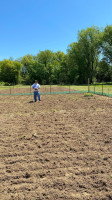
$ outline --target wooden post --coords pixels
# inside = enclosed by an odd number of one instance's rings
[[[11,85],[10,87],[10,95],[11,93]]]
[[[30,85],[30,94],[31,92],[31,83]]]
[[[90,80],[88,77],[88,94],[90,90],[90,88],[89,90]]]
[[[51,93],[51,83],[50,85],[50,95]]]
[[[70,84],[69,86],[69,95],[70,93]]]
[[[103,94],[103,83],[102,85],[102,96]]]
[[[94,95],[95,93],[95,85],[94,87]]]

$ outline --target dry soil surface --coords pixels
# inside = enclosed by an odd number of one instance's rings
[[[112,200],[112,99],[100,96],[86,97],[82,94],[67,94],[63,95],[45,95],[41,96],[42,101],[36,103],[32,102],[34,96],[0,96],[0,184],[0,200]]]

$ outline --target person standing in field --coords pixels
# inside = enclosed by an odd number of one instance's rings
[[[39,85],[37,80],[35,80],[35,82],[32,86],[32,87],[34,90],[34,101],[37,102],[37,97],[38,95],[38,100],[41,101],[40,98],[40,92],[39,94],[40,85]]]

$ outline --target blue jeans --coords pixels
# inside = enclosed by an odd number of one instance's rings
[[[40,95],[39,91],[34,91],[34,101],[37,102],[37,95],[38,97],[39,102],[40,100]]]

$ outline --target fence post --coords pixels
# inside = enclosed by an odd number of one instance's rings
[[[30,95],[31,93],[31,83],[30,85]]]
[[[94,95],[95,93],[95,85],[94,87]]]
[[[69,86],[69,95],[70,93],[70,84]]]
[[[108,89],[108,98],[109,96],[109,87]]]
[[[103,94],[103,83],[102,85],[102,96]]]
[[[50,95],[51,93],[51,82],[50,84]]]
[[[11,85],[10,87],[10,95],[11,93]]]
[[[88,77],[88,94],[90,90],[89,88],[90,80]]]
[[[13,95],[14,93],[14,82],[13,84]]]

